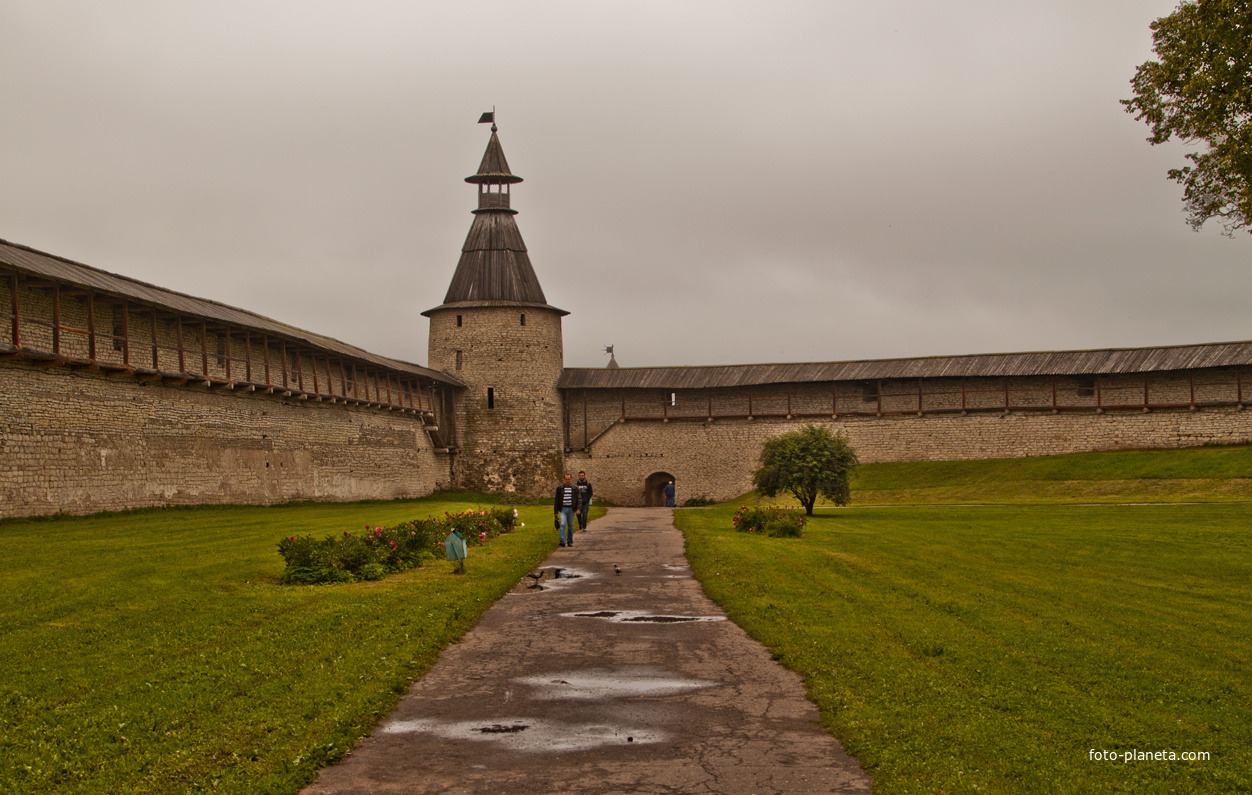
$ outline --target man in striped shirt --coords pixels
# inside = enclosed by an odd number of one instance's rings
[[[571,474],[565,473],[564,478],[564,484],[558,487],[555,494],[554,509],[554,514],[558,524],[560,547],[573,546],[573,536],[576,516],[581,515],[582,508],[579,489],[571,483]]]

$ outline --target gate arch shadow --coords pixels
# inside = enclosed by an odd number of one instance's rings
[[[646,477],[644,485],[644,507],[663,507],[665,503],[664,486],[675,479],[669,472],[656,472]]]

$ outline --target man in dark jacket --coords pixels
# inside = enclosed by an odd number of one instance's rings
[[[578,472],[578,479],[574,485],[578,490],[580,494],[580,511],[578,515],[579,526],[581,530],[586,530],[593,493],[592,484],[587,480],[585,471]]]
[[[580,491],[571,482],[571,477],[567,472],[564,476],[564,484],[558,487],[555,494],[554,510],[561,547],[573,546],[573,536],[575,524],[575,516],[581,513]]]

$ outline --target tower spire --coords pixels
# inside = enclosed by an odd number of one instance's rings
[[[492,131],[478,170],[464,181],[478,186],[478,207],[472,211],[475,217],[463,246],[461,256],[442,305],[489,302],[493,305],[526,305],[548,307],[545,295],[529,259],[528,253],[514,217],[518,212],[511,208],[511,186],[523,181],[521,177],[512,173],[501,145],[493,113],[484,113],[479,122],[492,121]]]

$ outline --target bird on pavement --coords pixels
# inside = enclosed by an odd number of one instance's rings
[[[615,564],[614,567],[615,574],[619,575],[622,573],[622,569],[620,567]]]

